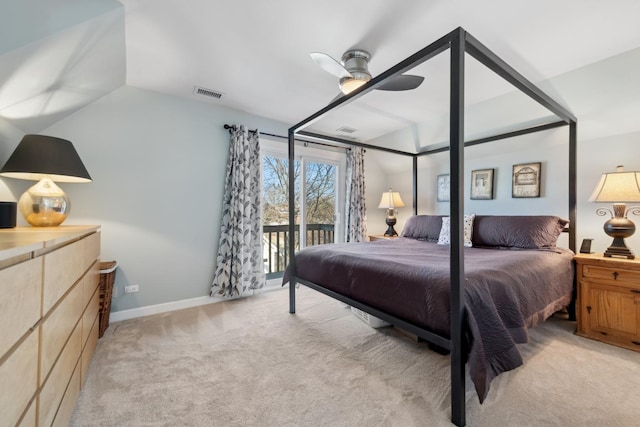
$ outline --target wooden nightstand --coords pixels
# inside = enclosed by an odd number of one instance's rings
[[[397,238],[399,236],[394,236],[376,235],[368,235],[369,241],[384,240],[389,240]]]
[[[640,352],[640,259],[606,258],[601,254],[579,254],[575,256],[576,263],[578,287],[577,308],[577,330],[575,334]]]

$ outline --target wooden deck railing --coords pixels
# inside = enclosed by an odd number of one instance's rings
[[[265,271],[268,279],[282,276],[289,258],[289,225],[263,225],[263,247]],[[306,246],[318,245],[328,243],[334,243],[334,224],[307,224],[306,229]],[[295,232],[295,241],[299,243],[299,225],[296,225]]]

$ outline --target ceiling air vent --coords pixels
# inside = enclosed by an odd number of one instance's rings
[[[352,134],[350,133],[354,133],[358,130],[356,129],[345,126],[343,126],[337,129],[338,132],[347,133]]]
[[[201,87],[195,86],[194,89],[194,94],[203,96],[216,99],[220,99],[221,98],[223,94],[219,92],[209,89]]]

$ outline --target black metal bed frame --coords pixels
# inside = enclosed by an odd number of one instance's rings
[[[464,313],[464,279],[463,224],[464,201],[463,194],[464,170],[464,147],[546,130],[569,125],[569,248],[575,252],[576,246],[576,164],[577,118],[511,67],[463,29],[459,27],[386,71],[351,93],[334,101],[330,104],[289,129],[289,200],[295,200],[294,183],[295,135],[298,134],[344,144],[409,156],[413,157],[413,212],[417,215],[417,157],[450,150],[450,216],[451,220],[450,269],[451,292],[450,297],[450,337],[446,338],[384,312],[313,283],[296,277],[295,254],[292,250],[289,265],[291,275],[289,285],[290,313],[295,313],[295,299],[296,283],[302,284],[404,329],[429,342],[450,351],[451,363],[451,421],[458,426],[465,426],[465,357],[463,353]],[[304,131],[304,128],[339,106],[355,100],[378,87],[388,78],[401,74],[448,49],[451,53],[450,62],[450,141],[447,147],[411,153]],[[549,124],[534,126],[471,141],[464,142],[464,95],[465,53],[469,54],[555,115],[559,119]],[[294,203],[289,203],[289,225],[292,229],[295,225]],[[294,231],[289,233],[290,247],[295,247]]]

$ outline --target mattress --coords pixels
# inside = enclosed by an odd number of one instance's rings
[[[524,363],[516,345],[528,341],[528,329],[571,302],[574,273],[573,252],[560,248],[530,250],[514,249],[479,248],[464,248],[465,288],[465,335],[468,339],[466,356],[470,374],[481,403],[487,395],[491,380],[500,373],[516,368]],[[449,246],[408,238],[400,238],[370,242],[321,245],[306,248],[296,253],[296,276],[397,317],[419,327],[448,338],[450,317],[449,286],[450,253]],[[289,271],[284,276],[284,283],[289,281]]]

